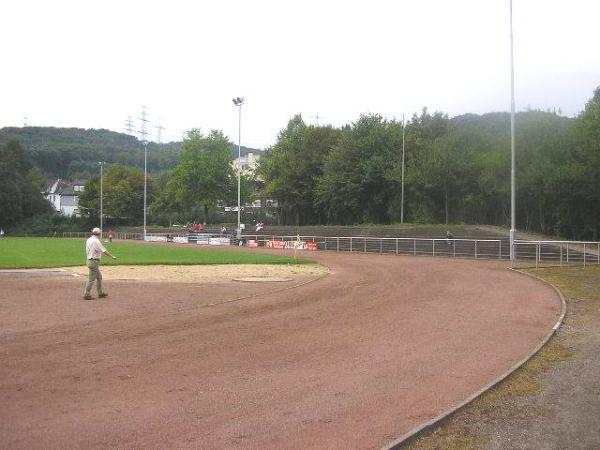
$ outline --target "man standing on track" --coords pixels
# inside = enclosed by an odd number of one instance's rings
[[[92,234],[86,242],[86,248],[87,266],[89,270],[89,276],[85,287],[84,300],[91,300],[91,289],[95,280],[97,283],[98,298],[104,298],[108,296],[102,289],[102,276],[100,270],[100,260],[103,253],[116,260],[116,256],[112,255],[109,251],[104,248],[98,237],[101,233],[100,229],[96,227],[92,230]]]

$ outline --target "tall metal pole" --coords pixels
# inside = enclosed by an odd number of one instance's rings
[[[404,221],[404,185],[405,163],[405,122],[404,115],[403,113],[402,126],[402,173],[401,178],[402,176],[401,185],[401,225]]]
[[[144,141],[144,202],[143,209],[144,207],[143,227],[144,241],[146,240],[147,230],[146,226],[147,222],[146,223],[147,207],[147,141]]]
[[[147,116],[146,107],[142,105],[142,111],[140,119],[141,123],[141,127],[140,134],[144,148],[144,185],[143,208],[143,237],[145,242],[147,235],[147,148],[148,142],[147,137],[148,131],[147,133],[146,125],[148,121]]]
[[[239,115],[238,143],[238,165],[237,169],[238,185],[238,205],[237,212],[238,210],[237,219],[237,238],[240,239],[241,237],[241,228],[240,230],[241,222],[241,166],[241,119],[242,105],[244,102],[244,97],[236,97],[232,99],[234,105],[238,107]]]
[[[238,170],[238,191],[237,196],[238,206],[237,223],[238,237],[241,237],[241,231],[240,227],[241,223],[241,122],[242,102],[240,102],[238,106],[239,108],[239,118],[238,141],[238,165],[239,163]]]
[[[99,162],[100,168],[100,176],[101,174],[100,183],[100,225],[101,235],[102,237],[103,229],[103,168],[104,162]]]
[[[511,163],[511,218],[510,241],[510,259],[513,263],[515,259],[515,249],[514,244],[516,233],[516,198],[515,175],[515,106],[514,83],[514,65],[513,22],[513,15],[512,0],[509,0],[510,4],[510,57],[511,79]]]

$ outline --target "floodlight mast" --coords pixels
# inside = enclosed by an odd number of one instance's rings
[[[238,186],[237,199],[238,203],[237,212],[237,238],[240,239],[241,237],[241,228],[240,230],[241,222],[241,116],[242,106],[245,99],[242,97],[237,97],[232,99],[234,105],[238,107],[238,115],[239,119],[238,132],[238,165],[237,170]]]
[[[401,179],[401,224],[405,223],[404,222],[404,187],[405,165],[405,121],[403,113],[402,122],[402,156]]]
[[[512,0],[509,0],[510,12],[510,58],[511,80],[511,114],[510,118],[511,136],[511,218],[510,241],[510,256],[511,264],[513,264],[515,260],[516,213],[516,198],[515,175],[515,106],[514,83],[514,55],[513,32],[513,15]]]
[[[103,161],[98,163],[100,166],[100,224],[101,236],[102,238],[103,228],[103,167],[105,163]]]

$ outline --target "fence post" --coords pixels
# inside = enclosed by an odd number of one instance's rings
[[[380,254],[382,254],[382,243],[383,241],[380,237]]]
[[[597,264],[600,264],[600,243],[598,243],[597,256]]]
[[[413,255],[416,256],[416,239],[413,239]]]
[[[324,242],[325,250],[327,250],[327,237],[325,237]]]
[[[502,240],[499,240],[499,259],[503,258],[502,257]]]
[[[539,260],[540,246],[540,242],[536,243],[536,268],[538,268]]]
[[[563,245],[561,242],[560,247],[560,265],[562,268],[563,262]]]
[[[354,251],[353,250],[353,246],[352,243],[353,245],[352,237],[350,237],[350,252]]]
[[[566,248],[566,262],[568,265],[569,261],[569,244],[567,241]]]
[[[435,256],[435,239],[432,239],[432,256]]]
[[[336,244],[337,248],[337,252],[339,252],[339,239],[341,238],[337,237],[336,240],[337,241]]]
[[[456,255],[456,239],[453,239],[453,256],[455,259]]]
[[[478,241],[476,239],[475,241],[475,246],[474,251],[475,259],[477,259],[477,245]]]
[[[584,243],[583,246],[583,257],[584,267],[586,267],[586,243]]]
[[[365,236],[364,241],[364,251],[366,254],[367,250],[367,239]]]
[[[398,242],[399,244],[398,238],[396,238],[396,253],[398,256]]]

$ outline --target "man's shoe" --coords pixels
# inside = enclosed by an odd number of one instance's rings
[[[106,293],[101,293],[103,294],[99,294],[98,297],[99,298],[104,298],[108,296],[108,294]]]
[[[92,297],[90,295],[86,295],[82,298],[84,298],[84,300],[92,300]]]

